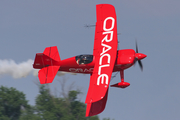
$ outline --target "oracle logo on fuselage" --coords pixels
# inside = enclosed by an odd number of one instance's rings
[[[82,73],[92,73],[94,68],[69,68],[69,72]]]
[[[104,70],[105,68],[110,66],[111,59],[111,55],[108,53],[109,49],[110,51],[112,47],[106,43],[110,43],[113,39],[113,31],[114,33],[113,29],[115,24],[115,19],[112,17],[108,17],[104,20],[103,25],[103,31],[102,35],[105,35],[101,41],[102,51],[100,54],[99,62],[98,73],[97,81],[97,85],[100,85],[100,83],[102,84],[106,84],[106,85],[108,84],[109,76],[105,73],[102,72],[103,68]],[[103,59],[106,57],[107,57],[107,59]]]

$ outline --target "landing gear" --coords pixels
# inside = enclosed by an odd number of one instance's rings
[[[124,70],[121,70],[120,73],[121,78],[121,82],[117,83],[118,84],[111,85],[111,87],[115,87],[124,88],[128,87],[130,84],[131,83],[125,82],[124,81]]]

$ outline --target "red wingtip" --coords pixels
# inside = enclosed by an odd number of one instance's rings
[[[107,100],[108,93],[108,89],[104,97],[105,98],[103,98],[100,100],[96,102],[91,103],[87,103],[86,112],[86,117],[93,116],[98,114],[102,112],[105,108]]]
[[[89,117],[90,115],[91,104],[89,102],[86,107],[86,117]]]

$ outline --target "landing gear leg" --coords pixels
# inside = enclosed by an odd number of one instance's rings
[[[130,84],[131,83],[125,82],[124,81],[124,70],[121,70],[120,72],[121,82],[117,83],[118,84],[111,85],[111,87],[115,87],[124,88],[128,87]]]
[[[123,84],[124,80],[124,70],[121,70],[120,73],[121,81]]]

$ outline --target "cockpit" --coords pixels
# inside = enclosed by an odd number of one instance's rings
[[[88,64],[92,62],[93,60],[93,55],[80,55],[75,57],[77,64],[81,65],[82,64]]]

